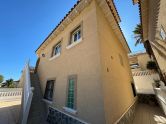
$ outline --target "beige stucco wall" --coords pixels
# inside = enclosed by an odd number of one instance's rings
[[[73,115],[89,123],[94,124],[104,124],[105,122],[104,114],[103,97],[101,88],[101,74],[99,50],[99,43],[97,37],[97,27],[95,3],[94,0],[83,12],[66,27],[64,31],[59,34],[46,48],[42,53],[45,53],[46,57],[41,57],[40,62],[38,68],[38,72],[43,93],[44,93],[47,79],[56,78],[56,84],[55,82],[53,101],[53,106],[63,111],[63,107],[65,106],[66,98],[67,80],[69,75],[76,74],[78,79],[77,82],[77,114]],[[70,36],[70,32],[81,23],[83,24],[83,40],[77,45],[70,49],[66,49]],[[63,37],[62,46],[61,56],[53,60],[49,61],[51,54],[53,46]]]
[[[154,53],[158,62],[159,65],[162,72],[166,72],[166,39],[164,42],[162,39],[160,35],[160,30],[162,25],[164,29],[166,32],[166,23],[165,19],[166,21],[166,15],[165,17],[166,13],[166,0],[160,0],[160,6],[158,18],[157,28],[156,37],[159,37],[157,38],[161,40],[156,40],[159,44],[165,48],[165,50],[160,47],[159,48],[165,55],[165,57],[160,55],[155,49],[154,52]]]
[[[148,54],[146,53],[144,54],[142,54],[137,56],[138,60],[138,64],[140,65],[141,69],[142,70],[146,70],[147,68],[147,64],[149,60],[150,62],[150,58]]]
[[[91,4],[75,19],[66,27],[64,31],[59,34],[40,54],[44,53],[46,56],[40,58],[40,62],[38,68],[38,72],[43,93],[44,93],[47,79],[56,78],[55,88],[54,86],[53,106],[63,111],[63,107],[65,106],[67,82],[68,76],[73,74],[77,74],[78,78],[77,85],[77,114],[73,115],[83,120],[92,124],[111,124],[117,120],[134,101],[134,99],[131,87],[131,83],[132,79],[129,64],[127,53],[109,25],[103,14],[99,8],[94,0],[93,0]],[[79,23],[83,23],[83,40],[77,45],[70,49],[66,49],[69,39],[70,33]],[[61,55],[57,58],[53,60],[49,61],[51,54],[53,46],[62,38],[62,50]],[[124,62],[124,66],[120,66],[119,54],[121,54]],[[108,69],[109,72],[107,72],[107,67]]]
[[[107,124],[111,124],[118,120],[123,113],[124,113],[126,109],[128,109],[130,105],[134,102],[134,99],[131,86],[132,77],[127,53],[118,39],[110,25],[110,24],[106,19],[104,15],[99,7],[97,7],[97,17],[98,33],[98,37],[100,41],[100,53],[102,68],[102,81],[104,97],[105,113],[106,118],[106,122]],[[120,63],[119,57],[119,53],[122,56],[124,64],[124,66],[123,67]]]
[[[141,8],[144,9],[150,10],[148,12],[149,16],[147,17],[149,17],[148,24],[149,28],[148,30],[149,40],[155,44],[158,49],[158,50],[154,47],[152,47],[154,54],[157,60],[157,62],[160,68],[163,73],[166,72],[166,39],[164,42],[162,39],[160,35],[160,32],[162,25],[164,29],[166,32],[166,15],[165,17],[166,13],[166,1],[164,0],[147,0],[149,1],[148,3],[148,7],[150,8],[146,9],[148,8]],[[164,55],[165,53],[165,57],[160,54],[161,51]],[[146,17],[143,17],[143,21],[145,18]]]
[[[146,66],[147,67],[148,60],[149,62],[151,60],[148,54],[146,53],[142,53],[138,54],[140,53],[133,55],[129,56],[129,59],[130,65],[133,64],[134,64],[138,63],[140,68],[140,70],[147,70]]]
[[[153,47],[153,51],[159,66],[162,72],[162,73],[166,72],[166,59],[160,55],[156,49],[154,48]]]

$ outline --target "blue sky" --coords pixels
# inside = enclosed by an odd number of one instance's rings
[[[76,2],[78,0],[59,0],[61,1],[53,0],[1,0],[0,3],[0,58],[0,74],[4,75],[5,79],[12,78],[16,80],[19,79],[22,70],[27,60],[30,59],[31,65],[35,65],[36,59],[35,51],[38,47],[48,35],[55,27],[70,9]],[[140,45],[136,47],[134,45],[134,40],[132,32],[135,26],[135,25],[139,23],[139,19],[138,8],[137,6],[133,6],[132,0],[125,0],[125,2],[121,0],[115,0],[116,5],[122,21],[120,25],[132,51],[138,51],[144,48]]]

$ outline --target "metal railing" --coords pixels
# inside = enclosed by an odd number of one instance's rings
[[[33,95],[33,89],[35,88],[31,87],[30,72],[29,62],[28,62],[25,67],[22,74],[20,81],[21,84],[23,84],[23,88],[22,101],[21,106],[20,119],[20,123],[22,124],[26,124],[27,122],[28,117],[31,104]]]
[[[47,122],[53,124],[53,123],[58,124],[90,124],[86,122],[82,120],[81,120],[78,118],[70,115],[61,111],[56,108],[54,108],[50,106],[49,105],[49,110],[47,120]]]
[[[160,87],[159,88],[155,86],[155,82],[153,85],[153,89],[154,87],[155,94],[159,103],[165,114],[166,116],[166,86],[164,86],[164,84],[161,80],[160,82]],[[162,85],[161,86],[161,84],[162,84]]]

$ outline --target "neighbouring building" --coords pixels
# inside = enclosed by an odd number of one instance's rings
[[[159,76],[157,72],[154,69],[150,70],[147,68],[147,64],[150,62],[152,62],[151,58],[149,56],[146,52],[135,52],[137,53],[133,53],[129,54],[129,59],[130,65],[132,72],[133,77],[136,89],[137,94],[140,95],[141,95],[141,94],[145,96],[146,95],[153,95],[154,93],[153,86],[152,86],[155,81],[155,80],[159,80]]]
[[[129,60],[130,66],[133,72],[134,71],[138,71],[136,70],[141,71],[147,70],[147,63],[152,60],[150,59],[149,55],[145,52],[135,52],[137,53],[133,53],[129,54]]]
[[[123,34],[119,26],[120,18],[113,2],[113,0],[79,0],[64,18],[45,40],[39,47],[36,52],[38,59],[37,65],[35,71],[38,74],[43,95],[43,101],[47,104],[48,116],[47,121],[51,123],[73,124],[77,123],[104,124],[123,123],[121,121],[128,123],[134,109],[134,105],[136,98],[132,75],[129,64],[128,55],[130,50]]]
[[[158,66],[158,71],[160,75],[161,80],[165,82],[166,84],[166,20],[166,0],[134,0],[132,1],[136,4],[137,2],[139,5],[140,15],[142,28],[144,45],[148,53],[153,56],[153,58],[156,62]]]

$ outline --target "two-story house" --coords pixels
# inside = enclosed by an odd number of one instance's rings
[[[113,0],[79,0],[64,18],[45,40],[36,51],[38,58],[38,62],[36,70],[39,77],[43,95],[43,101],[48,105],[48,122],[51,123],[76,123],[76,121],[81,121],[78,123],[107,124],[120,123],[121,119],[123,122],[126,118],[132,116],[131,112],[134,108],[135,98],[133,81],[128,58],[129,48],[125,38],[119,26],[120,18],[114,4]],[[69,116],[77,120],[75,120],[67,119]]]

